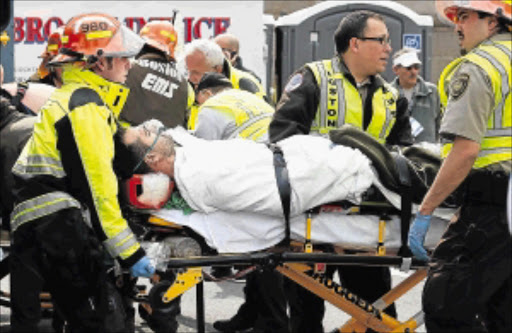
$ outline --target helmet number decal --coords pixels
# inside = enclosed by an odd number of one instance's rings
[[[84,23],[80,25],[80,28],[81,32],[86,33],[92,31],[103,31],[108,29],[108,24],[105,22],[91,22],[89,23]]]

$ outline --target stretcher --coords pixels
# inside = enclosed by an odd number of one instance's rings
[[[368,328],[381,332],[411,332],[423,324],[423,315],[420,311],[410,318],[402,322],[385,314],[383,310],[423,280],[426,275],[426,263],[400,253],[402,248],[399,212],[390,202],[364,202],[356,206],[344,203],[326,205],[310,211],[291,222],[291,244],[282,244],[284,226],[282,221],[276,237],[264,245],[258,241],[251,246],[265,247],[250,253],[241,253],[234,244],[246,244],[247,240],[242,237],[238,241],[228,244],[217,240],[207,231],[216,229],[220,218],[230,218],[226,215],[210,217],[202,214],[194,217],[196,213],[185,215],[179,212],[162,210],[153,213],[146,223],[149,229],[146,239],[158,240],[143,243],[148,253],[157,266],[157,278],[147,297],[142,300],[154,308],[165,309],[173,299],[193,287],[197,286],[197,330],[204,333],[203,267],[210,266],[246,264],[259,269],[274,269],[330,303],[351,316],[350,320],[339,328],[339,332],[364,332]],[[409,277],[375,302],[369,303],[323,275],[326,264],[397,267],[403,271],[414,271]],[[449,221],[438,218],[433,224],[425,243],[427,249],[434,249]],[[333,240],[334,253],[316,252],[317,244],[325,244],[327,240]],[[238,220],[239,229],[246,230],[249,225],[257,223],[253,216],[246,215],[250,222],[240,223],[240,215],[235,214],[234,220]],[[221,255],[209,255],[210,246],[221,246]],[[166,280],[169,271],[177,272],[171,279]],[[262,238],[273,234],[270,229]],[[443,211],[444,216],[449,216],[449,211]],[[248,249],[247,245],[238,248]],[[329,239],[326,235],[334,237]]]

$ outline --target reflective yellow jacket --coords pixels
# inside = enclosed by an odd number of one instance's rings
[[[229,89],[218,94],[210,98],[200,106],[199,113],[201,113],[203,108],[212,109],[225,116],[236,125],[236,130],[227,137],[218,139],[231,139],[239,137],[259,142],[263,140],[267,140],[268,127],[273,116],[274,110],[270,105],[253,94],[248,92],[235,89]]]
[[[512,54],[512,41],[498,41],[486,40],[466,55],[456,59],[445,68],[440,76],[439,85],[439,92],[442,105],[446,107],[449,96],[447,89],[454,74],[460,65],[465,62],[471,62],[483,69],[490,79],[495,96],[493,112],[488,121],[487,130],[482,140],[480,151],[473,168],[482,168],[495,163],[512,159],[512,96],[511,92],[512,82],[512,72],[511,68]],[[447,156],[451,150],[452,144],[448,143],[443,146],[443,157]]]
[[[110,82],[88,70],[84,70],[68,65],[64,70],[63,76],[64,86],[54,93],[40,111],[39,118],[34,126],[34,132],[13,168],[13,173],[19,185],[16,205],[11,216],[11,227],[13,232],[23,224],[67,208],[87,209],[94,231],[113,257],[118,257],[123,265],[130,266],[145,254],[121,213],[118,200],[118,181],[113,169],[113,161],[115,153],[114,135],[117,131],[116,116],[122,108],[129,91],[126,86]]]
[[[327,134],[330,130],[338,128],[344,124],[350,124],[361,129],[363,128],[363,112],[364,106],[360,95],[357,89],[344,75],[341,71],[338,57],[333,59],[318,61],[306,65],[313,73],[320,89],[320,101],[316,115],[310,132],[314,133]],[[386,138],[389,134],[396,120],[396,102],[398,98],[398,91],[389,84],[386,83],[374,93],[372,100],[373,112],[372,120],[365,131],[380,142],[384,143]]]

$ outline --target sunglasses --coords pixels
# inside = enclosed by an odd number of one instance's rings
[[[415,65],[412,65],[408,67],[403,67],[409,71],[413,69],[417,70],[421,69],[421,65],[417,64],[413,64]]]
[[[229,54],[231,60],[233,58],[237,55],[237,51],[233,51],[225,48],[222,48],[222,51],[225,53]]]
[[[133,173],[135,173],[137,169],[141,166],[144,161],[144,160],[149,153],[153,150],[160,137],[164,131],[165,129],[164,127],[160,127],[153,142],[146,151],[142,157],[133,170]],[[146,133],[150,131],[144,127],[143,128]]]

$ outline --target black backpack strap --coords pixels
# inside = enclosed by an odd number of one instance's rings
[[[400,185],[401,205],[400,213],[401,223],[401,245],[398,254],[403,257],[409,257],[413,255],[408,247],[408,236],[412,214],[412,186],[410,173],[409,171],[407,159],[398,153],[393,153],[392,155],[395,161],[398,172]]]
[[[290,223],[289,219],[291,200],[291,188],[289,180],[288,171],[286,166],[286,162],[284,158],[283,153],[279,146],[272,144],[268,146],[273,151],[273,159],[275,171],[276,181],[282,205],[285,222],[285,240],[284,238],[285,245],[290,245]]]

